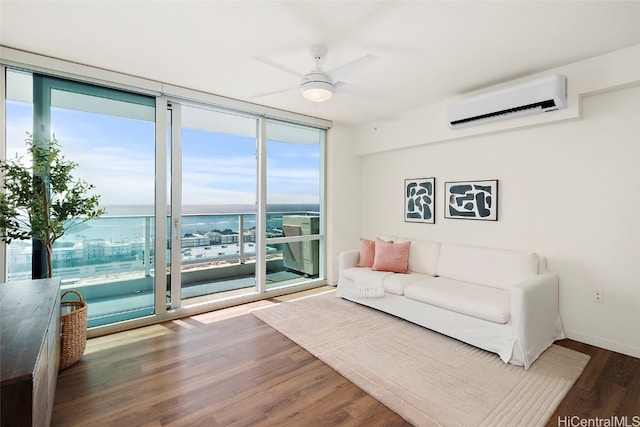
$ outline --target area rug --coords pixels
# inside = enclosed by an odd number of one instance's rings
[[[589,356],[554,344],[528,369],[504,363],[498,356],[376,310],[339,298],[331,292],[253,310],[254,315],[301,346],[408,421],[417,426],[544,426],[589,361]]]

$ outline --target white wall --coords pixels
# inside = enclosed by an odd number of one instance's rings
[[[600,56],[529,76],[470,94],[413,109],[378,121],[358,126],[356,130],[355,152],[361,155],[443,141],[448,141],[532,126],[537,126],[564,120],[574,120],[580,117],[581,97],[618,88],[636,85],[640,82],[640,44]],[[568,108],[553,112],[479,126],[454,130],[449,129],[446,120],[448,105],[458,99],[507,86],[539,76],[543,76],[560,72],[568,77]]]
[[[357,129],[355,146],[360,155],[360,235],[370,237],[380,234],[396,234],[450,242],[497,247],[533,250],[548,258],[549,268],[560,276],[561,314],[567,334],[570,338],[640,357],[640,271],[636,266],[640,252],[640,167],[640,86],[639,49],[634,48],[621,57],[619,52],[567,67],[563,72],[568,75],[570,88],[577,80],[585,84],[569,96],[574,102],[572,111],[555,122],[553,118],[512,120],[502,128],[480,127],[461,138],[438,131],[432,134],[446,137],[429,140],[430,116],[416,122],[418,113],[431,109],[441,115],[443,106],[421,108],[399,116],[391,126],[396,129],[404,128],[401,137],[412,138],[410,143],[369,123]],[[499,179],[499,218],[497,222],[443,219],[443,182],[466,179]],[[436,225],[405,223],[403,219],[403,179],[436,176]],[[604,289],[604,304],[592,303],[593,289]],[[621,66],[634,70],[634,74],[612,79]],[[352,247],[357,247],[357,237],[350,236]],[[365,149],[367,142],[376,148]]]
[[[327,234],[327,269],[326,276],[330,284],[335,284],[337,280],[337,255],[342,251],[351,249],[360,236],[360,175],[359,158],[355,155],[353,146],[354,132],[353,127],[339,124],[335,124],[328,132],[327,139],[327,181],[326,185],[327,203]]]

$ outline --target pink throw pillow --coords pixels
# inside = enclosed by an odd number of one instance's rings
[[[399,273],[408,273],[408,264],[409,252],[411,241],[399,242],[400,243],[386,242],[376,238],[374,260],[372,270],[379,271],[385,271]]]
[[[367,267],[369,268],[373,266],[374,260],[375,246],[375,242],[372,240],[361,238],[360,241],[360,258],[357,267]]]

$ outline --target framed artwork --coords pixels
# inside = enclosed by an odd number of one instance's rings
[[[498,205],[498,180],[480,180],[473,181],[445,182],[445,195],[446,199],[445,210],[445,218],[497,221]]]
[[[414,222],[435,224],[435,177],[429,178],[406,179],[404,187],[405,202],[404,207],[405,222]]]

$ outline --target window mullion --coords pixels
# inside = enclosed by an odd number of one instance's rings
[[[267,120],[261,116],[258,120],[257,162],[258,174],[257,208],[256,217],[256,275],[257,289],[259,293],[266,293],[266,225],[266,198],[267,194],[266,177],[266,124]]]
[[[171,199],[171,214],[170,218],[171,222],[170,232],[171,244],[171,280],[170,284],[171,300],[171,308],[179,308],[181,304],[181,270],[182,266],[181,253],[182,206],[182,111],[180,103],[172,103],[171,110]]]
[[[155,258],[154,262],[155,268],[155,292],[154,299],[155,313],[160,314],[166,312],[166,300],[167,278],[166,271],[167,259],[166,250],[167,232],[166,228],[167,208],[167,139],[166,134],[167,124],[167,100],[163,97],[156,98],[155,115],[155,171],[155,183],[156,187],[155,192]]]

